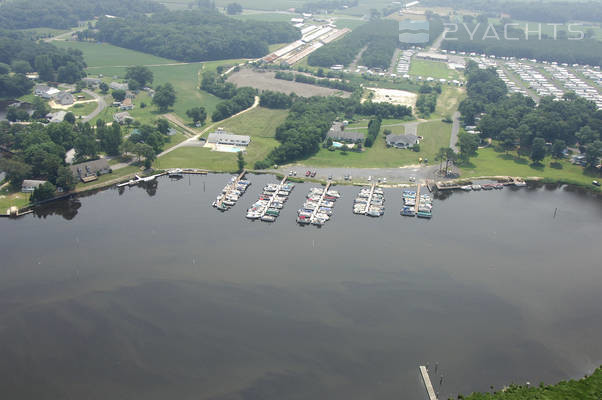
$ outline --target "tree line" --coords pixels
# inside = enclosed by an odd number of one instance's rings
[[[99,40],[123,47],[172,59],[189,62],[241,58],[257,58],[268,54],[268,44],[291,42],[300,38],[300,31],[289,24],[284,22],[242,21],[228,17],[213,9],[188,11],[165,11],[156,13],[150,16],[139,16],[135,18],[100,18],[94,30],[88,35]]]
[[[203,75],[201,81],[201,89],[223,99],[217,106],[211,117],[214,122],[222,120],[236,114],[241,111],[250,107],[254,104],[255,97],[258,93],[256,89],[249,87],[243,87],[239,88],[234,84],[225,81],[224,77],[212,71],[206,71]]]
[[[129,0],[125,2],[120,0],[20,0],[6,2],[0,5],[0,26],[6,29],[21,29],[45,27],[59,29],[65,29],[77,26],[79,22],[89,20],[102,15],[110,15],[123,17],[157,12],[166,8],[157,2],[149,0]]]
[[[377,117],[370,120],[368,126],[368,133],[364,143],[366,147],[372,147],[372,146],[376,139],[380,131],[382,120],[380,116],[377,116]]]
[[[421,115],[426,118],[435,111],[438,96],[442,90],[440,84],[432,86],[425,83],[419,88],[419,95],[416,102],[416,108]]]
[[[349,92],[353,92],[358,89],[358,85],[345,81],[337,79],[331,79],[325,78],[321,79],[301,73],[297,74],[290,72],[277,71],[274,78],[284,80],[293,81],[321,86],[330,88]]]
[[[551,96],[542,98],[538,105],[529,97],[517,93],[507,97],[507,89],[504,83],[497,75],[493,67],[482,71],[475,62],[469,62],[466,69],[467,79],[467,98],[461,102],[459,109],[465,122],[471,125],[475,123],[478,116],[482,115],[478,125],[481,138],[490,138],[498,141],[506,151],[518,149],[522,154],[529,154],[534,162],[542,161],[547,152],[546,144],[551,142],[553,155],[559,157],[567,146],[579,145],[586,154],[588,167],[597,166],[602,152],[602,110],[598,110],[595,104],[572,93],[566,93],[561,101],[557,101]]]

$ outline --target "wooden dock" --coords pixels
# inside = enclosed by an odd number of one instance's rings
[[[266,213],[271,206],[275,198],[277,197],[280,190],[285,183],[287,179],[286,175],[280,183],[277,188],[277,189],[271,197],[267,205],[261,214],[260,218],[264,217]]]
[[[331,185],[331,182],[328,182],[324,190],[323,191],[317,206],[313,212],[310,218],[310,223],[314,223],[316,219],[316,215],[317,215],[322,204],[325,196],[329,189]]]
[[[431,382],[429,374],[427,368],[424,366],[419,366],[420,370],[425,387],[430,400],[437,400],[437,397],[435,391]]]
[[[374,193],[376,186],[376,184],[372,184],[371,187],[370,192],[367,203],[365,207],[364,214],[367,215],[369,211],[371,203]]]
[[[217,201],[217,206],[218,208],[223,206],[223,202],[233,189],[237,187],[238,182],[244,177],[247,172],[245,168],[237,177],[237,178],[228,185],[229,189],[224,193],[222,195]]]
[[[418,213],[419,210],[420,200],[421,184],[418,184],[416,192],[415,203],[415,213]]]

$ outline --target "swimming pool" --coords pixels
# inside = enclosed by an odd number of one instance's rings
[[[232,153],[244,152],[244,148],[242,148],[230,145],[217,145],[215,148],[216,151]]]

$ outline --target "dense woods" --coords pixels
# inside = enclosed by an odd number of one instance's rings
[[[555,101],[553,97],[543,97],[538,106],[531,98],[518,94],[507,96],[506,86],[497,75],[494,69],[480,70],[474,62],[467,64],[467,97],[460,105],[459,109],[466,124],[474,124],[476,115],[484,113],[478,125],[482,137],[498,140],[508,151],[519,147],[522,152],[541,147],[541,143],[552,143],[564,149],[564,145],[578,145],[587,153],[589,166],[596,166],[599,158],[602,154],[602,111],[597,109],[596,104],[568,92],[561,101]]]
[[[85,76],[83,70],[85,66],[81,52],[76,50],[64,50],[47,43],[37,43],[24,38],[20,33],[0,31],[0,97],[17,97],[29,92],[33,86],[32,82],[23,75],[34,71],[39,72],[41,80],[73,83]]]
[[[260,106],[273,109],[286,109],[291,107],[297,96],[293,93],[287,95],[283,93],[266,90],[261,93],[260,100]]]
[[[102,18],[96,24],[97,31],[88,34],[99,40],[123,47],[181,61],[200,61],[241,58],[257,58],[268,54],[268,44],[291,42],[300,37],[300,32],[288,23],[278,22],[243,21],[230,18],[211,8],[206,10],[161,12],[148,16],[122,19]]]
[[[474,52],[491,55],[542,60],[573,64],[574,63],[594,65],[602,65],[602,42],[593,39],[573,40],[557,35],[557,40],[542,35],[542,41],[535,37],[525,40],[525,34],[524,30],[513,28],[508,29],[507,38],[518,38],[518,40],[504,40],[504,26],[498,25],[488,29],[487,24],[476,25],[467,23],[468,29],[475,34],[472,40],[467,29],[460,25],[457,33],[450,34],[446,36],[455,40],[443,40],[442,49],[469,52]],[[579,34],[572,34],[569,38],[577,38]],[[495,38],[496,33],[499,38]]]
[[[146,13],[157,12],[165,8],[157,2],[146,0],[128,0],[127,2],[119,0],[20,0],[6,2],[0,6],[0,26],[5,29],[20,29],[44,27],[63,29],[77,26],[78,22],[88,20],[106,14],[123,17]]]

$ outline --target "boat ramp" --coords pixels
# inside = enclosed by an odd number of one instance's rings
[[[307,196],[307,199],[302,208],[298,210],[297,222],[302,225],[306,225],[310,224],[318,226],[324,225],[331,217],[334,211],[334,203],[340,196],[339,192],[330,189],[331,183],[329,182],[325,188],[312,188]]]
[[[250,186],[251,182],[243,179],[246,173],[246,170],[242,172],[242,173],[235,177],[232,177],[229,183],[225,186],[220,195],[218,195],[216,201],[211,205],[221,211],[229,210],[232,206],[234,206],[239,199],[246,190]]]
[[[370,185],[372,186],[362,188],[359,193],[354,202],[353,211],[354,214],[363,215],[367,215],[373,217],[379,217],[383,215],[385,210],[384,203],[384,191],[375,184]]]
[[[252,205],[247,211],[246,219],[256,220],[259,219],[265,222],[275,222],[276,218],[280,215],[280,211],[283,207],[294,187],[293,183],[287,183],[287,177],[285,176],[279,184],[269,184],[264,187],[264,189],[257,202]]]

